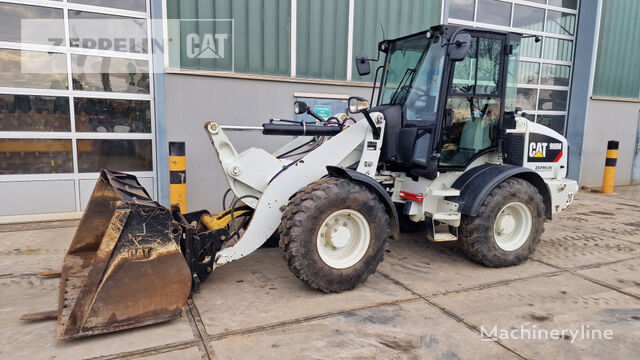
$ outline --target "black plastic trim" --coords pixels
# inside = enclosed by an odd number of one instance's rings
[[[451,188],[460,189],[460,195],[455,197],[448,197],[445,199],[459,204],[459,212],[465,215],[472,216],[476,216],[483,202],[490,192],[500,183],[509,178],[514,177],[522,179],[532,184],[542,195],[545,207],[545,216],[550,220],[552,212],[550,192],[546,184],[539,174],[531,169],[517,166],[492,164],[485,164],[480,166],[472,168],[467,171],[455,181]]]

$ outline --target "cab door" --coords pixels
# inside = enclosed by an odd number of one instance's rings
[[[482,154],[498,147],[498,132],[503,114],[504,100],[502,84],[503,78],[505,39],[504,35],[488,34],[472,34],[468,55],[464,60],[451,63],[450,79],[446,97],[439,144],[440,149],[439,170],[444,171],[466,168],[473,160]]]

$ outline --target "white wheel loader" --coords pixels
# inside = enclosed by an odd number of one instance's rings
[[[538,244],[546,219],[550,219],[570,205],[578,188],[576,181],[566,179],[568,150],[566,138],[546,127],[526,120],[515,106],[520,34],[442,25],[405,37],[379,42],[378,49],[384,63],[375,72],[381,76],[374,108],[363,98],[350,98],[349,112],[324,120],[299,101],[294,112],[312,114],[315,123],[273,119],[261,127],[231,126],[209,121],[204,127],[217,153],[233,199],[229,208],[214,217],[205,211],[181,214],[176,206],[168,210],[152,200],[134,176],[104,170],[63,264],[58,316],[58,337],[68,339],[150,324],[178,317],[187,299],[216,268],[250,254],[271,238],[278,238],[286,263],[296,276],[311,287],[328,293],[352,289],[377,270],[389,238],[398,238],[401,227],[424,229],[428,241],[457,243],[471,259],[491,267],[514,266],[526,260]],[[239,153],[225,134],[230,131],[259,131],[266,135],[295,136],[294,140],[272,154],[257,147]],[[370,59],[359,55],[355,62],[361,75],[370,73]]]

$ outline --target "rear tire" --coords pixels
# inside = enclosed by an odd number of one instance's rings
[[[383,259],[385,244],[390,234],[388,214],[378,197],[363,185],[349,180],[334,178],[323,178],[300,190],[289,203],[283,215],[279,229],[280,237],[280,245],[284,250],[284,258],[291,272],[299,279],[311,287],[326,292],[339,292],[353,288],[374,273],[378,265]]]
[[[460,228],[460,243],[465,253],[473,260],[490,267],[503,267],[516,265],[525,261],[534,251],[544,230],[544,205],[542,197],[536,188],[522,179],[510,178],[501,183],[492,190],[482,204],[476,217],[463,216]]]

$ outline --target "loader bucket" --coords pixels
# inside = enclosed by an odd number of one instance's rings
[[[61,276],[57,331],[59,339],[66,340],[152,324],[180,317],[191,290],[191,272],[181,252],[179,243],[182,230],[174,220],[169,210],[152,200],[135,176],[103,170],[98,181],[64,260]]]

